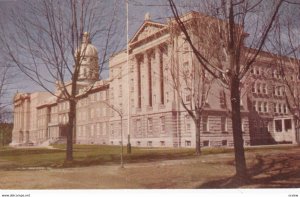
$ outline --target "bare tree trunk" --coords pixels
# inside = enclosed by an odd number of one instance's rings
[[[247,171],[245,159],[244,148],[242,132],[241,124],[240,103],[240,95],[239,86],[240,80],[239,82],[238,76],[234,75],[235,76],[232,76],[230,91],[231,91],[231,99],[232,115],[232,119],[233,135],[234,145],[236,168],[236,175],[237,181],[242,182],[244,182],[247,178]]]
[[[199,115],[196,119],[195,126],[196,124],[196,155],[199,156],[201,155],[201,147],[200,142],[201,144],[200,137],[200,128],[201,118]]]
[[[66,159],[68,161],[72,161],[73,159],[73,129],[75,125],[74,125],[76,110],[76,103],[74,99],[70,99],[70,104],[69,121],[67,131],[67,142]]]

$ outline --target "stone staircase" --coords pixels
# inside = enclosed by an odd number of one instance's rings
[[[66,144],[66,138],[64,137],[57,137],[59,138],[55,138],[50,140],[50,144]]]

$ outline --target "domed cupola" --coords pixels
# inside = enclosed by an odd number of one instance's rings
[[[78,81],[81,82],[85,82],[92,83],[98,80],[99,80],[99,75],[98,56],[98,52],[97,48],[93,45],[92,45],[90,41],[89,35],[86,31],[83,35],[82,41],[80,49],[81,53],[80,54],[81,61],[80,70]],[[78,50],[76,50],[75,55],[75,57],[78,52]]]

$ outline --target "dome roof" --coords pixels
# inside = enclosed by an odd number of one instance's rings
[[[96,47],[94,45],[90,44],[82,44],[81,47],[81,56],[84,57],[91,57],[98,58],[98,51]]]
[[[82,43],[80,49],[81,47],[81,54],[80,52],[81,57],[91,57],[98,58],[98,52],[97,48],[93,45],[92,45],[90,41],[89,35],[86,31],[83,35],[82,39]],[[78,49],[75,52],[75,56],[77,55]]]

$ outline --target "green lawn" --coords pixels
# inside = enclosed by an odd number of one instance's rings
[[[75,167],[108,164],[115,164],[120,163],[120,156],[121,146],[95,145],[74,145],[74,161],[70,162],[65,162],[65,145],[54,145],[54,149],[32,148],[16,149],[8,147],[0,147],[0,170],[9,170],[26,168],[31,167],[49,167],[54,168]],[[132,154],[126,154],[126,147],[124,147],[124,163],[133,163],[165,160],[180,159],[196,157],[194,154],[194,149],[188,148],[140,148],[132,147]],[[209,154],[232,153],[234,150],[227,148],[205,148],[201,151],[203,155]],[[289,146],[285,147],[271,147],[275,152],[276,149],[293,148]],[[263,148],[256,148],[255,151],[263,151],[269,147]],[[254,150],[248,148],[245,150],[250,152]]]

